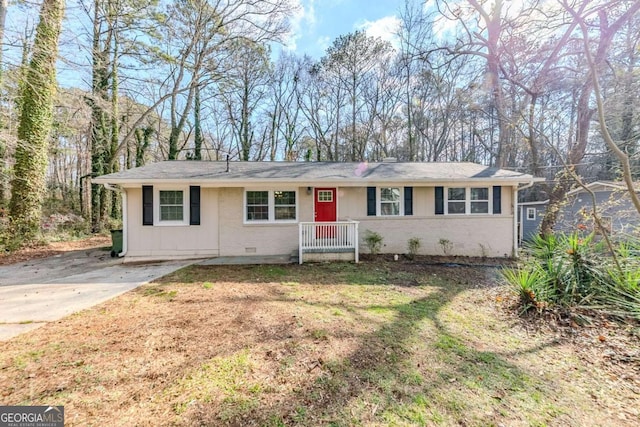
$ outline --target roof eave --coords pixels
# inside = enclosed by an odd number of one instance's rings
[[[414,184],[445,185],[451,183],[475,183],[509,185],[515,186],[533,182],[538,182],[543,179],[529,177],[515,178],[502,178],[498,177],[484,178],[475,178],[471,177],[457,178],[418,179],[370,179],[364,178],[351,180],[339,179],[328,179],[318,180],[300,179],[296,180],[281,178],[242,180],[235,179],[223,180],[181,178],[177,179],[135,179],[99,177],[94,179],[93,183],[118,185],[126,187],[145,185],[182,185],[197,184],[210,187],[241,187],[280,184],[291,184],[301,186],[312,186],[331,185],[344,186],[381,185],[390,183],[407,184]]]

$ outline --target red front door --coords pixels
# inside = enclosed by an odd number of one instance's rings
[[[335,222],[337,219],[337,211],[336,188],[314,188],[314,201],[315,222]],[[326,225],[316,226],[316,238],[333,238],[335,235],[335,226]]]

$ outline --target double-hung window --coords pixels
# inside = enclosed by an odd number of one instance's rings
[[[478,188],[470,188],[470,214],[489,214],[489,188],[483,187]]]
[[[409,216],[413,215],[413,187],[409,186],[405,187],[378,187],[370,186],[366,188],[366,210],[367,216],[393,217],[404,216]]]
[[[181,190],[159,190],[159,218],[160,222],[167,221],[184,221],[184,192]]]
[[[276,221],[287,220],[296,221],[296,195],[295,191],[273,191],[274,201],[274,218]]]
[[[466,188],[448,188],[447,195],[447,202],[448,214],[466,214]]]
[[[453,187],[447,188],[446,199],[447,214],[488,214],[491,212],[490,199],[490,188],[486,187]]]
[[[269,221],[269,191],[246,191],[246,221]]]
[[[249,223],[260,222],[291,222],[297,220],[297,195],[295,190],[247,190],[245,193],[245,222]]]
[[[531,207],[527,207],[526,212],[527,220],[535,220],[536,218],[536,208]]]
[[[380,216],[399,216],[401,213],[401,192],[400,188],[396,187],[390,187],[386,188],[382,187],[384,188],[380,188]]]
[[[153,225],[162,226],[174,226],[189,225],[190,218],[189,213],[190,200],[188,187],[159,188],[155,187],[153,190]]]
[[[142,198],[142,225],[147,226],[175,226],[200,225],[201,221],[201,196],[201,186],[160,186],[143,185],[141,194]]]

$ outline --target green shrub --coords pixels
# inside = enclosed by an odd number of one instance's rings
[[[366,230],[364,239],[365,245],[369,248],[369,253],[375,255],[379,253],[382,246],[383,238],[379,233],[370,230]]]
[[[414,259],[416,255],[417,255],[421,245],[421,239],[416,237],[408,239],[408,255],[410,259]]]
[[[602,244],[593,240],[593,235],[586,236],[575,234],[566,235],[560,234],[546,238],[538,237],[525,247],[525,253],[529,255],[528,262],[518,269],[503,271],[503,277],[519,296],[520,304],[524,312],[534,308],[541,310],[549,306],[580,307],[599,310],[607,314],[628,318],[640,319],[640,267],[634,241],[630,241],[619,244],[615,251],[618,263],[614,262],[611,252],[603,249]]]
[[[540,311],[547,305],[552,298],[550,294],[551,289],[548,285],[548,278],[545,269],[537,264],[531,264],[530,266],[522,268],[505,269],[502,273],[507,282],[510,284],[517,295],[523,312],[529,311],[533,309]]]
[[[595,304],[599,309],[607,314],[623,318],[630,318],[640,321],[640,264],[636,259],[631,261],[627,259],[621,270],[613,267],[607,268],[604,278],[599,282],[598,291]]]
[[[525,252],[535,258],[541,261],[541,262],[553,258],[559,245],[559,242],[555,235],[545,236],[535,235],[531,241],[527,242],[524,246]]]

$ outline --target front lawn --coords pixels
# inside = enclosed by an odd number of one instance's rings
[[[640,363],[633,355],[638,345],[638,331],[603,321],[598,328],[547,324],[542,328],[517,317],[510,307],[514,299],[497,281],[497,269],[484,267],[440,266],[419,263],[369,261],[357,265],[344,263],[271,266],[241,266],[189,267],[111,301],[0,344],[0,405],[64,405],[67,425],[141,425],[326,426],[523,425],[637,425],[640,421]]]

